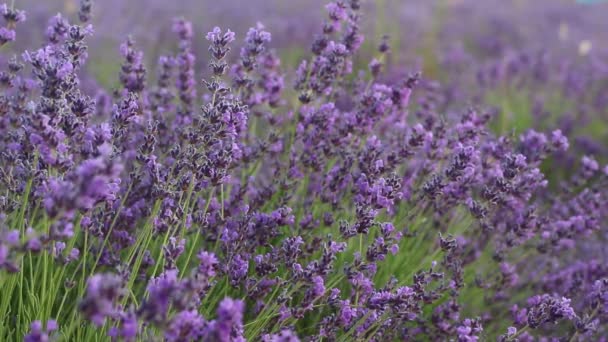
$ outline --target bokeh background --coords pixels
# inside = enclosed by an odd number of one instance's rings
[[[608,1],[594,0],[363,0],[363,20],[364,46],[354,61],[355,67],[365,69],[385,36],[389,37],[391,52],[386,63],[385,77],[398,79],[409,73],[422,71],[424,93],[434,92],[440,98],[433,101],[438,112],[461,111],[470,105],[496,111],[493,127],[498,134],[520,133],[529,128],[543,130],[560,128],[572,138],[575,152],[593,155],[605,162],[608,155],[608,57]],[[303,58],[310,54],[310,46],[321,29],[326,13],[324,0],[226,0],[222,1],[200,0],[102,0],[94,3],[92,24],[96,33],[88,40],[90,57],[82,77],[85,88],[97,91],[100,87],[109,91],[117,86],[120,61],[119,45],[131,35],[139,48],[143,51],[149,80],[154,81],[159,56],[177,53],[178,42],[171,28],[174,18],[183,17],[194,24],[194,45],[198,78],[204,76],[207,70],[205,33],[217,26],[235,31],[238,40],[243,38],[247,29],[260,22],[273,34],[270,46],[280,56],[283,70],[289,77]],[[16,0],[15,6],[27,11],[28,24],[17,26],[17,41],[4,49],[2,59],[43,44],[45,29],[51,17],[59,12],[76,21],[79,5],[79,0]]]
[[[582,0],[366,0],[364,22],[366,38],[365,47],[369,52],[378,44],[383,35],[389,35],[393,49],[391,65],[411,69],[422,68],[429,77],[442,78],[439,65],[450,60],[478,64],[513,53],[546,51],[554,54],[591,59],[605,59],[608,49],[608,2]],[[168,49],[175,49],[177,42],[170,29],[173,18],[182,16],[192,21],[200,39],[194,39],[197,50],[207,49],[203,34],[215,26],[230,28],[242,38],[248,28],[261,21],[273,35],[272,46],[279,51],[284,63],[297,63],[302,54],[306,53],[325,16],[323,0],[225,0],[221,1],[203,0],[102,0],[95,3],[93,22],[96,33],[91,42],[89,69],[99,82],[110,87],[118,66],[112,62],[118,61],[118,44],[131,34],[146,53],[147,63],[152,63]],[[12,49],[36,46],[33,42],[42,42],[44,30],[50,17],[59,12],[75,17],[78,10],[78,0],[16,0],[17,7],[27,10],[29,23],[18,28],[18,42]],[[367,60],[364,53],[360,59]]]
[[[461,111],[468,106],[474,105],[495,110],[497,114],[493,126],[497,133],[519,133],[530,128],[543,130],[559,128],[571,136],[575,153],[595,155],[601,161],[607,161],[608,151],[608,53],[608,1],[592,0],[363,0],[363,31],[366,36],[362,50],[355,59],[356,68],[366,68],[384,36],[388,36],[392,51],[387,62],[387,77],[399,78],[411,72],[422,71],[425,94],[431,88],[440,99],[434,99],[438,112]],[[154,79],[159,56],[176,53],[178,42],[171,28],[174,18],[183,17],[192,22],[195,30],[194,44],[197,74],[202,77],[207,70],[205,33],[217,26],[234,30],[241,41],[248,29],[261,21],[272,34],[271,48],[277,51],[287,76],[308,55],[316,34],[320,33],[325,15],[325,0],[173,0],[102,0],[94,3],[92,24],[96,33],[89,40],[89,61],[82,79],[92,90],[101,87],[110,90],[117,86],[120,61],[119,45],[131,34],[144,56],[150,80]],[[76,20],[79,0],[16,0],[16,6],[28,12],[28,24],[17,27],[17,41],[4,56],[42,45],[48,20],[58,12]]]

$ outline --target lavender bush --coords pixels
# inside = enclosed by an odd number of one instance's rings
[[[607,67],[595,59],[565,63],[573,57],[557,53],[555,59],[515,50],[495,56],[445,53],[422,73],[394,62],[398,49],[389,37],[372,39],[377,47],[363,52],[366,11],[362,0],[338,0],[328,3],[300,63],[283,64],[269,32],[260,22],[240,37],[227,28],[213,27],[204,35],[181,16],[172,22],[173,49],[163,51],[152,69],[136,39],[128,36],[116,51],[121,63],[113,90],[95,85],[87,68],[88,42],[97,35],[90,23],[96,4],[84,0],[73,18],[59,14],[49,19],[42,46],[13,55],[5,50],[20,39],[18,27],[28,25],[26,14],[11,4],[0,7],[4,22],[0,30],[4,70],[0,74],[0,340],[53,341],[444,341],[577,341],[602,340],[608,333],[608,256],[604,250],[608,218],[608,168],[606,157]],[[208,48],[204,54],[196,47],[204,41]]]

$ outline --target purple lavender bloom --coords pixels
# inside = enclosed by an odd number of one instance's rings
[[[106,273],[104,274],[97,274],[91,277],[87,282],[87,291],[85,296],[79,305],[80,310],[84,316],[98,326],[103,326],[107,317],[111,317],[118,311],[116,303],[125,293],[123,286],[123,281],[120,276],[114,274]]]
[[[483,331],[481,324],[480,319],[465,319],[462,323],[456,330],[458,337],[458,341],[465,342],[475,342],[479,340],[479,337]]]
[[[216,269],[218,266],[219,262],[215,255],[211,253],[204,251],[200,251],[197,256],[200,262],[199,269],[202,275],[208,278],[212,277],[216,275]]]
[[[24,11],[19,10],[11,8],[5,4],[0,5],[0,13],[3,17],[7,27],[0,27],[0,47],[7,43],[15,40],[16,36],[15,27],[17,23],[23,22],[27,19]]]
[[[576,316],[576,314],[570,305],[570,299],[564,298],[554,297],[547,294],[534,296],[527,300],[529,307],[527,315],[527,323],[530,327],[535,328],[545,323],[555,323],[560,319],[573,320]]]
[[[69,30],[69,22],[59,14],[55,15],[49,22],[46,33],[47,38],[50,42],[55,44],[59,43],[61,39],[66,38]]]
[[[147,291],[149,294],[149,299],[144,303],[140,309],[140,315],[146,319],[153,322],[163,322],[166,317],[168,309],[174,297],[174,293],[179,290],[180,286],[177,276],[177,269],[172,269],[162,273],[159,277],[151,279],[147,287]]]
[[[193,107],[196,100],[196,94],[195,67],[196,58],[192,51],[192,45],[193,31],[192,24],[184,19],[180,18],[175,20],[173,26],[173,31],[178,34],[180,52],[176,59],[178,69],[178,73],[176,81],[176,85],[182,106],[180,110],[180,116],[176,125],[189,125],[192,121]]]
[[[600,313],[604,314],[608,313],[608,278],[604,278],[595,281],[592,288],[592,291],[589,296],[593,304],[592,306],[596,308]]]
[[[80,6],[78,14],[78,16],[81,22],[84,23],[88,22],[91,19],[92,15],[93,4],[93,0],[80,0]]]
[[[213,27],[215,28],[211,31],[206,34],[206,39],[213,43],[214,45],[225,46],[230,43],[234,41],[235,37],[235,33],[229,30],[227,30],[223,35],[221,29],[218,27]]]
[[[294,332],[290,330],[286,329],[283,330],[276,334],[266,335],[262,336],[262,341],[265,342],[300,342],[300,340]]]
[[[129,311],[128,313],[122,312],[119,313],[119,327],[112,327],[107,334],[115,339],[121,339],[125,341],[133,341],[136,339],[139,329],[139,325],[137,317],[134,312]]]
[[[101,202],[114,200],[119,189],[119,176],[122,170],[122,165],[113,163],[104,158],[100,157],[98,158],[86,160],[73,171],[66,180],[51,179],[43,186],[42,190],[45,194],[44,204],[45,208],[50,215],[54,216],[63,211],[69,213],[77,209],[82,210],[90,210],[97,204]]]
[[[249,264],[246,258],[245,258],[239,254],[233,258],[231,263],[227,266],[230,268],[228,270],[231,281],[233,285],[237,284],[244,279],[247,275],[249,268]]]
[[[30,332],[22,339],[26,342],[46,342],[51,341],[51,336],[50,338],[51,333],[58,329],[58,323],[54,320],[48,320],[46,323],[46,328],[43,328],[41,321],[37,320],[32,322],[30,328]]]
[[[250,28],[246,35],[245,42],[245,46],[241,50],[240,55],[241,59],[241,63],[245,70],[249,71],[255,67],[257,57],[264,51],[264,44],[270,42],[271,38],[271,34],[264,30],[264,26],[260,23],[258,23],[255,28]]]
[[[239,300],[235,300],[228,298],[226,298],[221,301],[217,310],[217,319],[213,321],[209,322],[210,337],[214,340],[221,342],[241,341],[245,341],[243,334],[243,327],[242,323],[244,306],[244,302]]]
[[[7,24],[12,25],[16,24],[17,23],[24,22],[26,19],[26,13],[23,11],[11,8],[6,4],[2,4],[1,6],[0,4],[0,13],[3,17]]]
[[[319,297],[324,295],[325,293],[325,284],[323,278],[320,276],[317,276],[313,277],[313,292],[314,296]]]
[[[583,170],[583,177],[587,178],[591,178],[599,169],[599,165],[598,163],[593,157],[589,156],[583,156],[581,160]]]
[[[9,42],[11,42],[15,40],[16,36],[16,34],[14,30],[8,29],[4,27],[0,27],[0,45],[3,45]]]
[[[229,30],[223,33],[219,27],[215,27],[212,31],[208,32],[206,36],[206,39],[211,42],[209,49],[211,51],[212,55],[218,62],[211,65],[215,75],[219,75],[223,74],[227,66],[222,60],[225,58],[230,49],[228,45],[235,40],[235,33]]]
[[[561,151],[566,151],[569,147],[569,143],[567,138],[563,135],[561,130],[556,130],[551,133],[551,143],[556,150]]]
[[[169,326],[165,331],[164,336],[167,341],[201,340],[204,334],[207,322],[194,310],[191,311],[181,311],[174,316]]]

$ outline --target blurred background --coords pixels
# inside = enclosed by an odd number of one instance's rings
[[[362,29],[365,36],[364,44],[354,61],[359,70],[367,68],[384,36],[388,36],[391,49],[383,77],[386,82],[396,81],[411,72],[422,71],[421,95],[410,109],[414,111],[433,102],[432,110],[445,114],[472,106],[494,111],[493,129],[500,134],[517,134],[529,129],[543,130],[559,128],[573,140],[573,152],[593,155],[608,162],[608,0],[361,0],[363,7]],[[272,41],[269,45],[281,59],[281,69],[290,79],[302,59],[309,55],[311,45],[327,17],[325,6],[330,0],[128,0],[98,0],[94,2],[92,23],[95,33],[89,40],[89,59],[82,77],[86,88],[95,91],[101,87],[109,91],[117,85],[121,60],[119,45],[130,35],[135,39],[137,48],[143,50],[149,81],[155,81],[158,60],[161,55],[174,55],[178,50],[178,42],[171,28],[174,18],[183,17],[193,23],[197,79],[206,73],[208,63],[206,33],[216,26],[236,31],[238,41],[242,41],[248,28],[260,22],[272,33]],[[15,0],[15,7],[27,11],[27,24],[17,26],[17,41],[4,47],[0,54],[1,59],[43,46],[47,24],[53,15],[60,13],[77,23],[79,0]],[[230,56],[238,57],[239,42]]]
[[[608,49],[608,2],[599,0],[364,0],[364,30],[366,38],[362,60],[369,60],[364,52],[372,53],[383,35],[388,35],[393,49],[390,65],[424,70],[427,76],[441,78],[439,67],[442,63],[480,63],[515,52],[549,51],[554,54],[586,58],[602,58]],[[233,29],[241,39],[249,26],[262,22],[273,35],[272,46],[278,50],[286,66],[296,65],[301,56],[309,51],[309,47],[315,34],[320,32],[325,13],[324,6],[327,0],[172,0],[97,0],[94,5],[93,25],[96,33],[90,41],[90,70],[98,81],[107,86],[114,80],[118,66],[118,45],[130,34],[136,39],[137,43],[146,53],[146,60],[152,64],[161,55],[176,48],[176,40],[171,30],[172,19],[181,16],[193,22],[195,29],[195,47],[200,50],[206,50],[205,33],[215,26]],[[77,16],[79,0],[15,0],[15,6],[28,12],[28,24],[19,26],[17,44],[11,47],[17,50],[40,46],[44,37],[44,31],[50,17],[59,12],[72,18]],[[205,62],[199,58],[199,63],[204,67]]]

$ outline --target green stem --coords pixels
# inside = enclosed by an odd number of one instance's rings
[[[103,242],[98,252],[96,260],[91,269],[90,275],[94,274],[94,273],[103,253],[102,253],[112,233],[114,227],[121,212],[130,193],[132,187],[132,183],[128,189],[124,196],[118,209],[114,217],[109,229]]]
[[[179,279],[183,278],[186,273],[195,248],[201,235],[202,235],[199,231],[195,236],[193,243],[188,253],[187,259],[186,260],[182,269],[183,271]],[[203,217],[205,216],[207,212],[213,195],[215,191],[214,187],[210,192],[207,199],[203,213]],[[219,237],[218,236],[217,241],[219,241]]]
[[[224,185],[223,182],[220,186],[221,196],[221,215],[222,221],[224,218]]]
[[[526,332],[529,328],[528,324],[521,329],[518,330],[514,335],[509,337],[507,340],[508,341],[515,341],[517,337],[521,335],[522,333]]]

